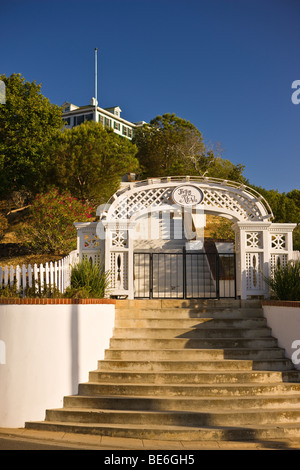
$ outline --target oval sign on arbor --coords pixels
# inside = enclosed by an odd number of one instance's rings
[[[182,206],[195,206],[199,204],[203,199],[203,193],[198,187],[191,185],[180,185],[173,190],[172,195],[172,199],[174,203],[179,205]]]

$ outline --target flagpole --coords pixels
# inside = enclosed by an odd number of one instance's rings
[[[95,48],[95,122],[97,122],[97,104],[98,106],[97,97],[97,48]]]

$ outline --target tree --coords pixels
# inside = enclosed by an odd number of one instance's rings
[[[300,252],[300,191],[296,189],[295,189],[286,194],[286,195],[293,203],[294,207],[293,222],[298,224],[296,228],[294,229],[293,234],[293,244],[294,250],[299,250]]]
[[[135,155],[137,150],[130,140],[119,136],[112,130],[104,128],[101,124],[90,121],[73,128],[64,130],[59,136],[55,136],[49,148],[49,153],[51,157],[51,162],[48,171],[49,183],[53,183],[56,187],[70,191],[72,195],[96,205],[106,202],[119,187],[122,176],[129,172],[136,172],[139,166]]]
[[[201,154],[202,156],[205,149],[201,133],[190,122],[177,117],[173,114],[165,114],[162,116],[158,116],[150,122],[150,125],[145,125],[141,128],[136,130],[134,140],[138,148],[138,152],[137,156],[143,171],[146,176],[165,176],[178,175],[197,172],[197,162]]]
[[[27,81],[19,74],[13,74],[8,78],[4,75],[0,75],[0,79],[6,84],[6,102],[0,105],[0,195],[6,197],[11,191],[27,190],[34,193],[40,192],[44,185],[44,174],[47,161],[46,148],[51,137],[63,128],[62,109],[56,105],[51,104],[49,100],[41,94],[41,85],[37,85],[35,81],[31,83]]]
[[[267,190],[263,188],[250,185],[255,189],[268,201],[270,205],[274,215],[274,222],[283,223],[300,223],[300,206],[299,202],[300,196],[300,191],[296,190],[296,189],[288,193],[281,193],[276,190]]]
[[[234,165],[228,160],[224,160],[211,149],[207,148],[204,143],[201,132],[190,122],[180,118],[173,114],[165,114],[162,116],[158,116],[142,127],[136,130],[134,140],[138,148],[137,157],[140,163],[143,177],[187,175],[199,176],[203,175],[221,178],[238,180],[245,182],[242,173],[245,168],[241,165]]]
[[[73,197],[68,192],[59,193],[57,189],[53,189],[48,192],[43,194],[37,194],[30,208],[30,216],[26,225],[19,234],[21,239],[28,240],[27,244],[33,252],[42,253],[47,253],[64,255],[68,254],[71,250],[76,249],[76,230],[74,226],[74,221],[90,221],[94,212],[93,208]]]

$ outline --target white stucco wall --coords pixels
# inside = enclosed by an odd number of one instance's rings
[[[105,349],[108,348],[114,325],[115,309],[114,304],[103,304],[85,305],[71,304],[67,305],[0,305],[0,427],[23,427],[26,421],[39,420],[44,420],[46,408],[63,407],[63,396],[77,393],[79,383],[88,381],[89,371],[97,369],[97,361],[103,359]]]
[[[295,367],[300,370],[300,302],[283,302],[279,306],[280,302],[276,302],[272,305],[268,305],[267,301],[265,306],[263,304],[263,312],[269,326],[272,330],[272,335],[278,339],[278,345],[286,350],[286,356],[291,359]],[[272,301],[268,303],[272,304]]]

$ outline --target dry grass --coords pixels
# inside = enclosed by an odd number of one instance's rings
[[[39,265],[40,264],[44,264],[47,262],[54,262],[59,260],[63,258],[63,256],[59,255],[60,256],[45,254],[37,254],[35,255],[12,256],[10,257],[0,257],[0,265],[2,268],[6,266],[12,266],[16,267],[17,265],[22,266],[23,264],[27,265],[29,264],[33,265],[35,264]]]
[[[47,262],[54,262],[59,260],[64,257],[61,255],[54,255],[39,253],[41,254],[26,254],[22,255],[20,254],[12,255],[8,257],[0,256],[0,267],[8,266],[12,266],[16,267],[17,265],[22,266],[24,263],[25,265],[32,264],[30,265],[39,264],[44,264]],[[22,243],[21,243],[17,234],[18,229],[22,228],[22,224],[13,224],[3,238],[0,243],[3,244],[14,244],[18,245],[22,248]]]
[[[214,233],[219,230],[221,234],[222,232],[222,227],[226,224],[227,224],[229,220],[223,217],[209,214],[207,214],[206,219],[206,226],[204,230],[204,233],[205,237],[210,238],[214,238]],[[222,238],[224,237],[219,237]]]
[[[19,209],[9,210],[9,203],[6,201],[0,201],[0,209],[3,213],[8,214],[8,219],[9,227],[3,238],[1,239],[0,244],[10,244],[15,245],[15,249],[10,250],[10,256],[0,256],[0,267],[9,266],[19,266],[31,264],[31,265],[38,264],[44,264],[47,262],[56,262],[64,257],[61,255],[51,255],[46,253],[30,254],[21,254],[26,250],[21,250],[25,240],[22,234],[24,233],[24,228],[27,226],[29,213],[28,206],[23,207]]]

